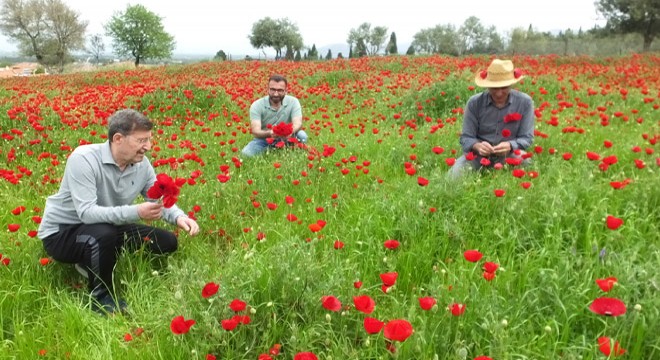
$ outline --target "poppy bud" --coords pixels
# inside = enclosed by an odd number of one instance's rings
[[[482,79],[486,79],[488,74],[487,71],[488,70],[483,70],[480,72],[480,76]]]
[[[515,70],[514,68],[514,78],[518,79],[519,78],[522,76],[522,71],[520,69],[516,68]]]

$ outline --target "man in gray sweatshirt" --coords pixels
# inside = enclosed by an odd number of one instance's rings
[[[127,109],[117,111],[109,119],[108,141],[104,143],[78,146],[68,158],[59,191],[47,198],[44,213],[38,234],[48,255],[57,261],[75,264],[79,272],[88,278],[89,291],[94,299],[92,306],[95,311],[103,313],[114,313],[125,309],[126,303],[117,297],[113,289],[113,272],[119,250],[125,246],[133,250],[144,245],[156,254],[166,254],[175,251],[178,245],[176,235],[169,231],[138,223],[141,220],[156,220],[162,218],[192,235],[199,233],[199,225],[175,205],[166,209],[161,202],[146,197],[147,192],[156,180],[156,174],[145,154],[151,149],[152,123],[146,116],[134,110]],[[134,203],[139,194],[146,200],[141,203]]]

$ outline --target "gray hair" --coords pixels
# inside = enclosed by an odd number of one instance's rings
[[[125,109],[114,112],[114,114],[110,116],[108,120],[109,126],[108,136],[111,143],[113,136],[117,133],[127,136],[131,134],[135,131],[149,131],[153,128],[153,124],[144,114],[132,109]]]

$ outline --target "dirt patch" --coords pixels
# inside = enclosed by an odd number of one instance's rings
[[[0,78],[5,78],[17,76],[32,76],[38,67],[38,63],[31,63],[25,62],[23,63],[18,63],[4,68],[0,68]]]

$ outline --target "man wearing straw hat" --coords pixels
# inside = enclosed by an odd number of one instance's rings
[[[475,78],[476,85],[488,90],[472,96],[465,105],[462,133],[459,140],[464,154],[455,163],[450,172],[451,176],[457,178],[470,165],[472,169],[476,170],[493,167],[497,168],[507,164],[514,166],[519,165],[527,165],[530,161],[529,156],[523,150],[527,148],[532,144],[534,135],[534,105],[530,96],[526,94],[510,88],[524,78],[520,70],[514,68],[513,63],[509,60],[494,59],[487,69],[480,72]]]

